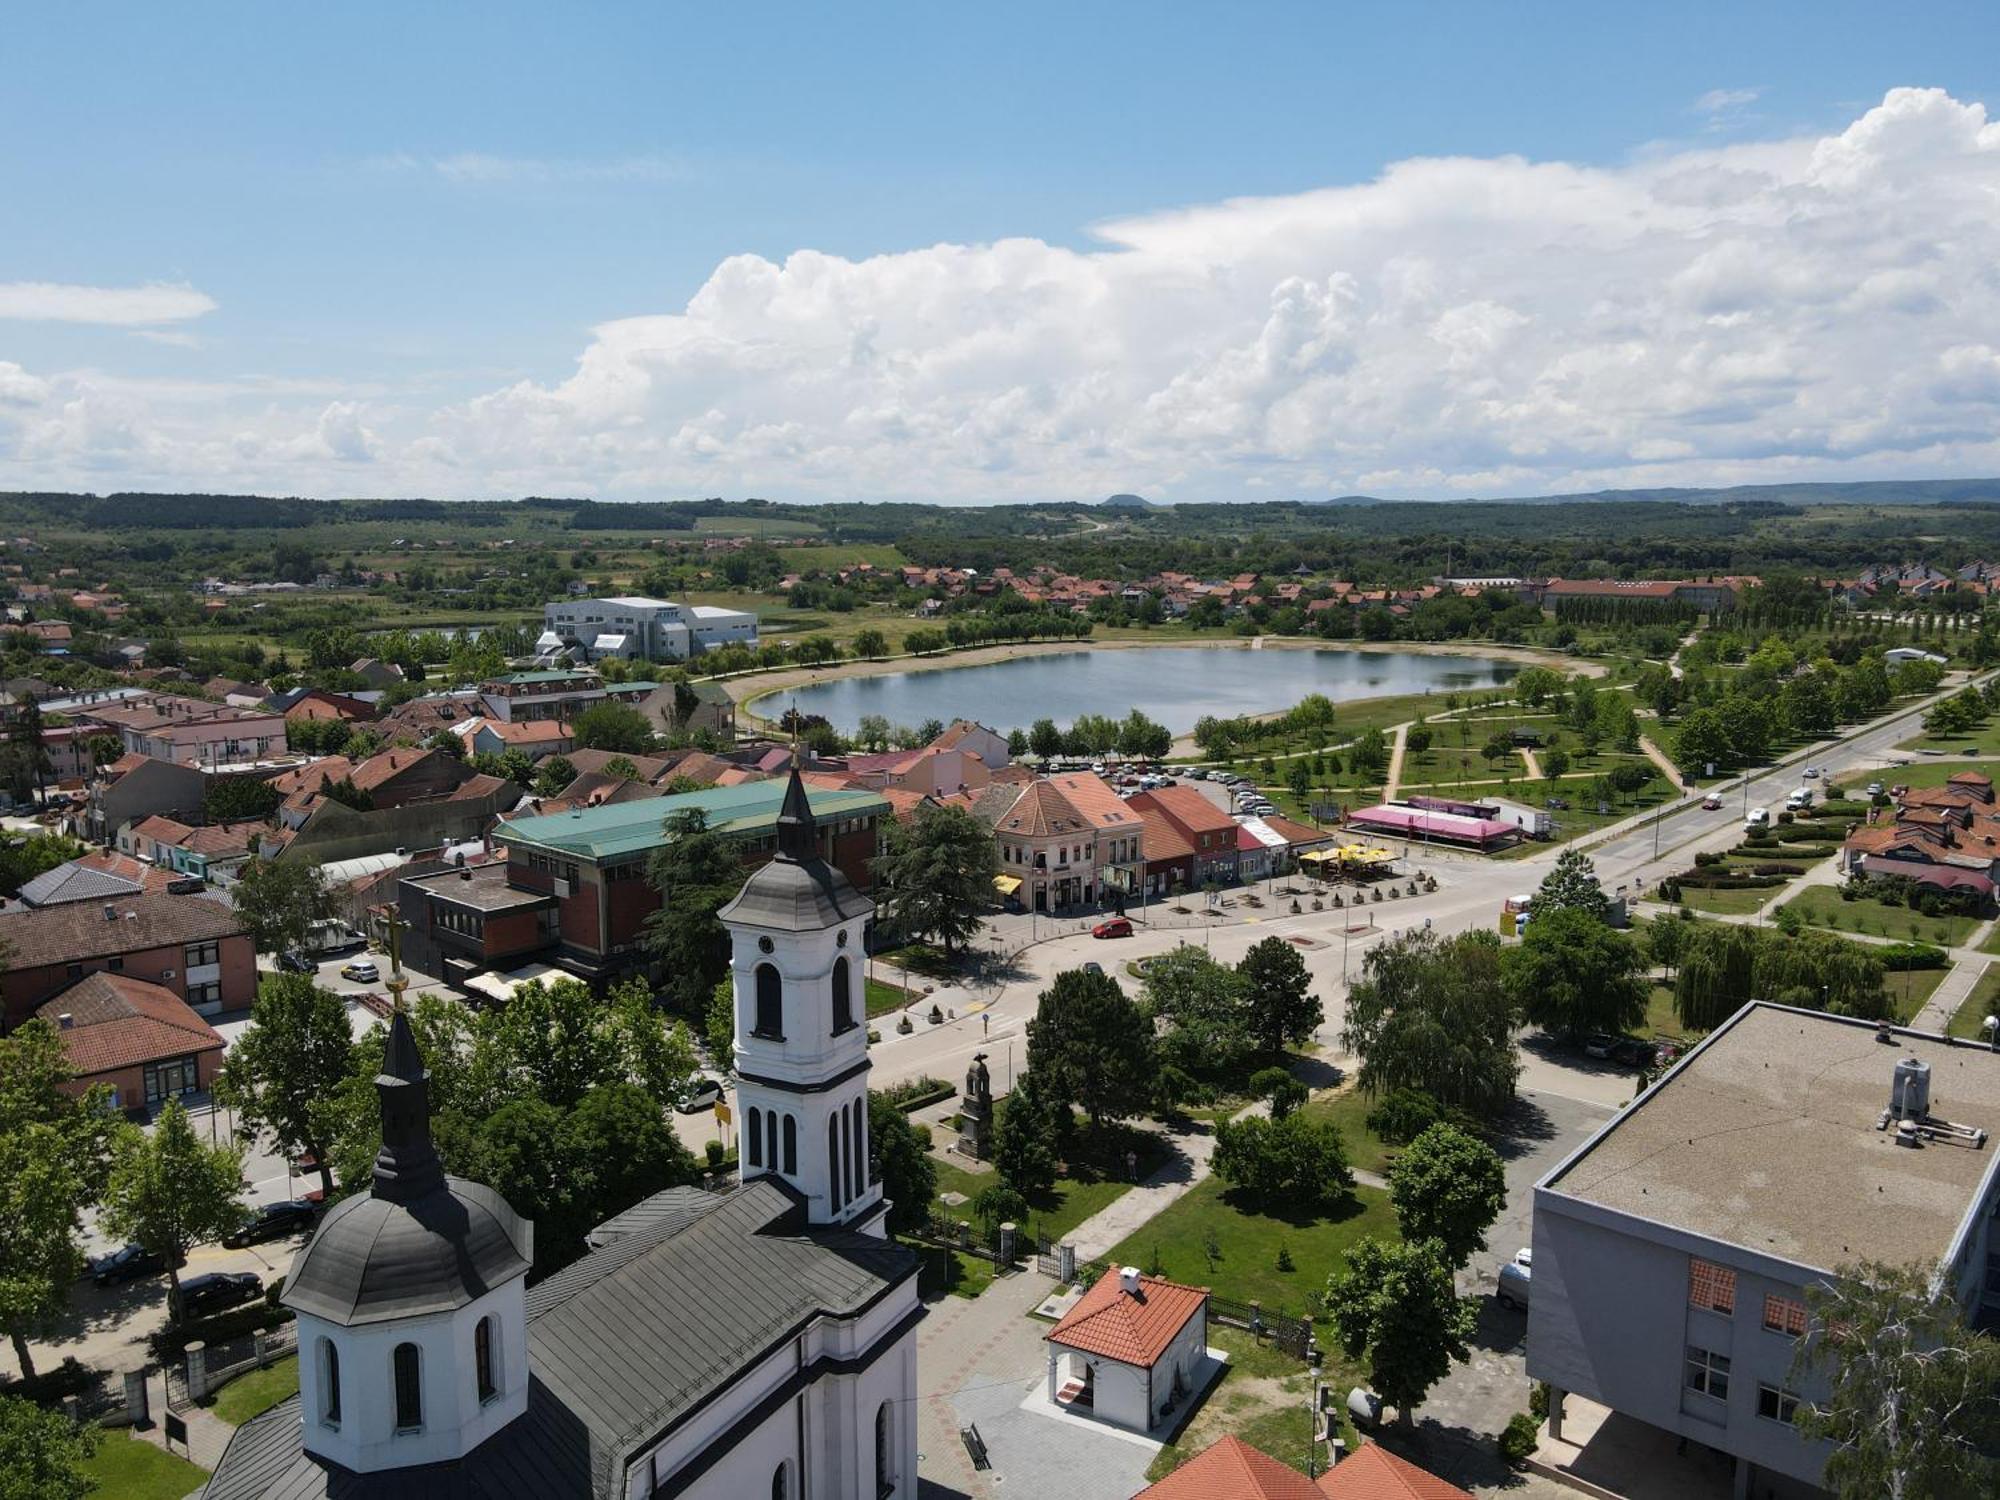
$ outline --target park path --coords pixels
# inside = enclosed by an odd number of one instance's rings
[[[1544,778],[1539,759],[1533,750],[1523,747],[1519,752],[1524,762],[1526,775],[1531,780],[1539,781]]]
[[[1640,749],[1667,778],[1670,784],[1680,788],[1682,784],[1679,768],[1650,737],[1641,735],[1639,739]]]
[[[1384,802],[1395,801],[1402,775],[1409,723],[1403,723],[1395,727],[1388,769],[1386,773],[1383,797]]]

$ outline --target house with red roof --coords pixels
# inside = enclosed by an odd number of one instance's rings
[[[63,1087],[75,1095],[98,1083],[111,1087],[114,1108],[151,1107],[168,1099],[207,1092],[222,1062],[225,1040],[178,995],[161,985],[132,976],[100,971],[88,975],[36,1008],[35,1015],[56,1028],[75,1078]]]
[[[1209,1291],[1142,1274],[1135,1267],[1121,1267],[1100,1277],[1047,1334],[1047,1397],[1061,1409],[1143,1434],[1180,1421],[1189,1402],[1199,1399],[1221,1366],[1206,1349]]]
[[[1474,1500],[1470,1494],[1375,1443],[1368,1443],[1342,1462],[1311,1479],[1230,1434],[1222,1438],[1157,1483],[1138,1493],[1133,1500]]]
[[[1234,882],[1238,871],[1237,823],[1230,815],[1191,786],[1172,786],[1139,792],[1127,800],[1143,813],[1154,812],[1172,824],[1193,850],[1191,885]]]

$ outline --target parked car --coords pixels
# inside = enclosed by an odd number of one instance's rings
[[[1560,796],[1550,796],[1545,799],[1545,807],[1550,810],[1569,810],[1571,806],[1570,800]]]
[[[277,967],[281,972],[300,973],[312,973],[316,971],[316,965],[311,958],[299,951],[291,950],[280,954],[276,961]]]
[[[164,1258],[136,1243],[129,1243],[119,1249],[88,1261],[88,1270],[95,1284],[102,1287],[140,1278],[164,1274],[167,1265]]]
[[[1096,974],[1102,974],[1104,971],[1102,965],[1096,961],[1087,961],[1081,966],[1084,972]]]
[[[1610,1055],[1613,1061],[1623,1066],[1637,1068],[1649,1066],[1653,1062],[1654,1050],[1651,1043],[1632,1038],[1622,1038],[1613,1048]]]
[[[1877,780],[1869,782],[1866,789],[1866,795],[1871,798],[1882,795],[1885,789],[1882,782]]]
[[[1763,808],[1751,808],[1744,819],[1746,829],[1751,828],[1760,828],[1768,825],[1770,820],[1770,814],[1768,810]]]
[[[379,969],[373,960],[362,959],[350,962],[342,967],[339,972],[343,978],[360,983],[375,983],[379,978]]]
[[[1711,793],[1703,798],[1701,804],[1702,809],[1710,811],[1719,810],[1723,807],[1723,799],[1718,795]]]
[[[315,1216],[315,1205],[303,1198],[266,1204],[257,1209],[236,1229],[223,1236],[222,1244],[233,1249],[272,1239],[283,1238],[310,1228]]]
[[[1532,1250],[1525,1247],[1517,1251],[1513,1260],[1501,1266],[1497,1277],[1496,1298],[1501,1304],[1526,1312],[1530,1303],[1532,1271]]]
[[[722,1100],[724,1093],[722,1082],[712,1078],[701,1078],[696,1080],[688,1097],[676,1109],[683,1114],[694,1114],[710,1108]]]
[[[179,1300],[180,1318],[187,1319],[211,1315],[261,1298],[265,1292],[262,1280],[253,1273],[206,1273],[181,1282]]]
[[[1609,1059],[1618,1043],[1619,1038],[1606,1034],[1592,1034],[1585,1039],[1584,1051],[1587,1056],[1598,1059]]]
[[[1128,937],[1132,935],[1133,929],[1130,920],[1122,917],[1117,917],[1096,924],[1091,930],[1093,938],[1102,939]]]

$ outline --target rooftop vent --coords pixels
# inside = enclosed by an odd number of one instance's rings
[[[58,1015],[57,1020],[59,1029],[66,1030],[71,1029],[75,1023],[73,1013],[63,1012]]]
[[[1124,1266],[1119,1268],[1119,1279],[1121,1292],[1130,1295],[1138,1295],[1140,1288],[1140,1270],[1134,1266]]]
[[[115,906],[106,904],[102,909],[104,919],[108,921],[115,921],[117,918],[117,912]]]
[[[1896,1063],[1892,1079],[1891,1113],[1900,1120],[1921,1120],[1928,1115],[1930,1100],[1930,1066],[1916,1057],[1908,1057]]]

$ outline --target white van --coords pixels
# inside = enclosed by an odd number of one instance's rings
[[[1813,800],[1813,793],[1811,789],[1803,786],[1796,789],[1788,795],[1786,802],[1786,809],[1794,812],[1811,807]]]
[[[1764,808],[1754,808],[1749,810],[1745,818],[1745,829],[1759,828],[1769,825],[1770,815],[1768,810]]]

